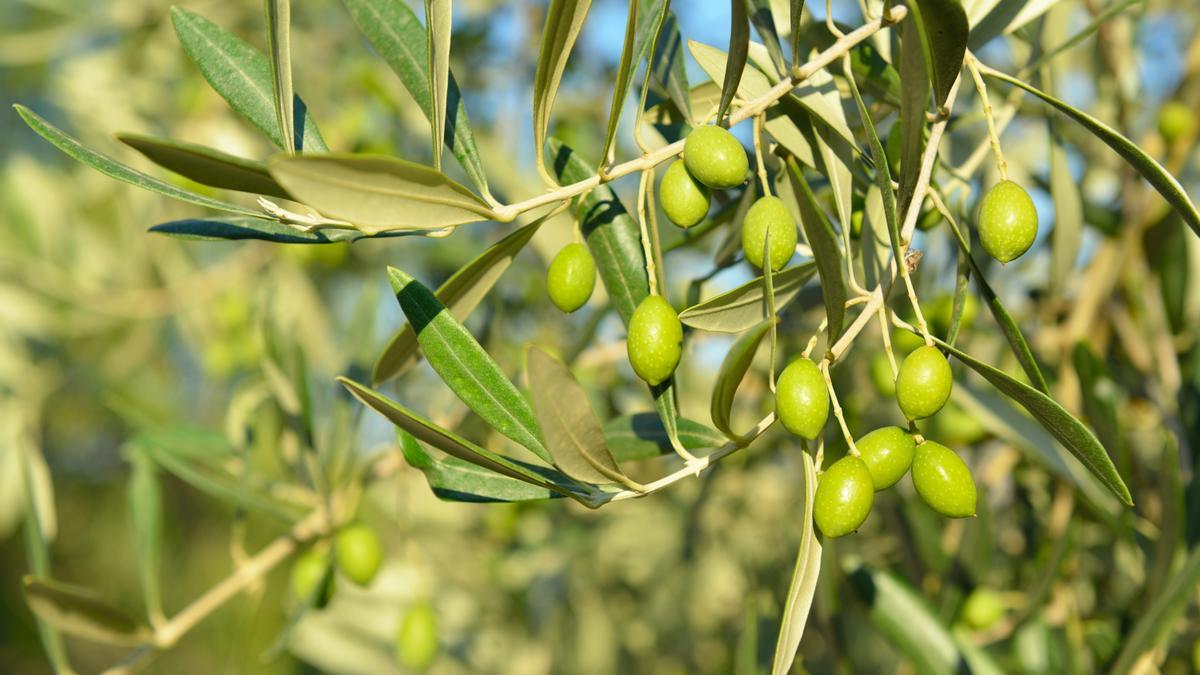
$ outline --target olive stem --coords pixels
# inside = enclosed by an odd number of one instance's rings
[[[774,394],[776,390],[776,375],[775,371],[777,352],[777,325],[772,264],[770,258],[770,240],[768,227],[768,236],[764,237],[763,258],[765,264],[763,268],[764,278],[764,307],[767,319],[771,321],[770,330],[770,341],[769,374],[768,383],[770,392]]]
[[[859,457],[860,453],[856,446],[855,442],[846,422],[844,418],[843,412],[832,381],[830,370],[831,361],[828,359],[823,359],[820,364],[819,367],[826,385],[835,416],[838,422],[844,437],[848,445],[848,450],[851,456]]]
[[[640,229],[640,236],[645,260],[644,267],[647,275],[650,295],[659,295],[657,272],[650,238],[646,204],[647,182],[653,180],[654,169],[648,169],[642,172],[639,185],[638,202],[638,217]]]
[[[979,71],[978,62],[973,53],[968,50],[966,54],[965,63],[980,97],[982,110],[987,124],[988,134],[992,150],[996,157],[997,169],[1001,181],[1007,180],[1007,164],[1002,152],[994,118],[994,113],[989,98],[986,86]]]
[[[894,382],[898,375],[898,367],[891,342],[889,326],[887,317],[888,311],[886,306],[880,305],[878,309],[879,326],[880,326],[884,350],[889,364],[892,377]]]
[[[765,115],[761,113],[754,117],[753,128],[753,140],[759,181],[762,187],[765,196],[772,196],[772,193],[765,164],[763,157],[764,149],[762,134],[762,129],[764,122]],[[764,260],[769,260],[769,258],[764,258]]]
[[[809,358],[818,343],[820,336],[825,330],[828,324],[828,318],[827,317],[823,317],[818,327],[810,339],[802,353],[803,358]]]

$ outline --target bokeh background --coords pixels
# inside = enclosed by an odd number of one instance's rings
[[[350,402],[332,378],[365,373],[403,316],[387,289],[384,265],[400,266],[433,287],[510,228],[494,224],[468,225],[448,239],[407,238],[312,247],[182,241],[146,233],[149,225],[191,215],[195,210],[103,177],[58,153],[28,130],[8,105],[20,101],[98,149],[174,181],[112,138],[117,131],[152,133],[264,158],[272,149],[212,91],[179,48],[162,0],[6,0],[0,7],[0,278],[0,670],[10,673],[50,672],[18,583],[30,566],[22,524],[28,501],[38,503],[54,578],[94,588],[137,616],[144,612],[127,502],[129,439],[145,428],[198,427],[243,440],[246,460],[271,486],[306,485],[264,370],[265,334],[280,335],[302,352],[328,455],[359,460],[396,450],[389,425]],[[946,522],[918,503],[908,482],[881,496],[859,535],[826,545],[822,580],[796,672],[912,672],[845,571],[863,562],[891,573],[925,597],[935,615],[1012,672],[1093,672],[1107,663],[1200,531],[1193,453],[1200,449],[1197,240],[1176,217],[1164,216],[1139,239],[1138,270],[1113,269],[1121,281],[1087,349],[1096,371],[1084,377],[1057,338],[1078,287],[1048,291],[1049,246],[994,274],[993,282],[1023,324],[1067,407],[1099,428],[1139,504],[1123,512],[1038,427],[963,372],[953,405],[930,421],[942,441],[964,452],[981,488],[981,514],[970,521]],[[287,621],[285,569],[222,609],[146,669],[162,673],[392,672],[395,627],[409,608],[428,603],[438,616],[441,654],[433,673],[726,673],[769,664],[799,537],[801,449],[776,430],[709,473],[652,497],[591,512],[573,503],[467,505],[437,501],[419,472],[410,469],[370,487],[359,515],[384,537],[388,558],[380,580],[366,592],[344,584],[328,610],[308,616],[281,649],[273,648]],[[1116,125],[1158,157],[1168,153],[1155,129],[1156,112],[1169,99],[1196,102],[1197,13],[1191,0],[1149,1],[1108,24],[1105,44],[1092,37],[1063,58],[1058,94]],[[371,51],[338,1],[293,3],[296,84],[332,149],[387,153],[428,163],[428,126],[393,74]],[[507,202],[536,193],[530,114],[531,88],[544,2],[456,1],[453,66],[496,194]],[[613,416],[650,408],[625,363],[621,327],[599,296],[584,311],[566,318],[545,301],[545,263],[571,235],[566,217],[544,228],[467,325],[510,374],[530,341],[569,355],[599,409]],[[243,512],[162,471],[164,605],[171,614],[229,573],[234,561],[287,529],[281,519]],[[624,27],[625,3],[596,0],[555,108],[556,133],[588,158],[598,155]],[[1122,231],[1122,186],[1137,182],[1112,154],[1072,128],[1069,162],[1089,208],[1078,269]],[[870,330],[836,376],[848,419],[857,430],[902,420],[871,377],[881,352]],[[1047,127],[1035,108],[1004,135],[1012,172],[1031,187],[1047,234],[1054,221],[1047,185]],[[487,432],[423,364],[390,389],[392,395],[481,440]],[[709,386],[729,340],[697,334],[688,343],[679,387],[684,415],[706,422]],[[923,236],[919,289],[932,305],[954,288],[954,249],[944,228]],[[725,48],[729,3],[685,0],[673,3],[684,37]],[[182,4],[265,49],[261,3],[194,0]],[[1160,661],[1165,672],[1189,672],[1199,631],[1194,606],[1168,627]],[[719,236],[669,258],[670,290],[681,307],[690,279],[708,272]],[[961,626],[962,600],[978,587],[996,591],[1007,610],[1000,624],[979,632]],[[974,353],[1014,367],[990,317],[982,310],[962,339]],[[78,672],[97,672],[122,657],[122,650],[69,640]],[[764,411],[765,380],[760,369],[742,385],[737,420],[747,425]],[[982,59],[1002,69],[1020,61],[1024,47],[1002,37],[980,49]],[[980,118],[968,111],[950,138],[960,158],[983,138]],[[796,310],[783,329],[794,351],[816,327],[819,312]],[[1061,23],[1081,27],[1104,3],[1063,0]],[[705,282],[706,297],[750,278],[741,264]],[[1175,165],[1195,200],[1200,176],[1189,148]],[[639,477],[662,475],[670,462],[656,459],[632,468]],[[627,113],[618,156],[633,154]],[[630,205],[637,184],[622,180],[615,187]],[[838,18],[857,21],[857,6],[838,3]],[[978,110],[966,86],[959,107]],[[688,59],[693,84],[704,76]]]

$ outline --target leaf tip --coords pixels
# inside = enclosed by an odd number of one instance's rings
[[[410,283],[414,281],[413,277],[402,270],[394,267],[388,266],[386,271],[394,293],[399,294]]]

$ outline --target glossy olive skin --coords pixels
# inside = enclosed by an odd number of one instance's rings
[[[324,608],[333,596],[335,589],[335,583],[328,557],[325,553],[311,549],[299,555],[293,562],[290,575],[290,586],[292,598],[299,604],[311,603],[312,607],[319,609]]]
[[[915,452],[916,444],[912,436],[905,430],[895,426],[887,426],[874,430],[855,442],[862,459],[870,471],[875,491],[879,491],[890,487],[900,480],[912,464]]]
[[[820,476],[815,496],[813,517],[817,526],[825,537],[833,538],[852,533],[860,527],[871,511],[875,492],[870,473],[865,462],[858,457],[846,456],[833,464]]]
[[[780,421],[789,432],[809,440],[815,440],[821,433],[829,415],[830,401],[824,378],[817,365],[811,359],[800,357],[791,362],[779,376],[776,387],[776,413]]]
[[[726,189],[736,187],[744,182],[749,168],[748,159],[745,149],[737,139],[727,130],[717,126],[707,125],[695,129],[686,137],[684,148],[684,159],[687,169],[693,177],[708,187],[715,189]]]
[[[1157,123],[1159,132],[1167,143],[1171,143],[1192,133],[1198,113],[1189,108],[1186,104],[1178,101],[1172,101],[1163,105],[1159,112]]]
[[[563,312],[572,313],[587,303],[594,290],[596,278],[596,268],[594,259],[586,245],[576,242],[563,247],[552,261],[547,273],[547,291],[553,303]]]
[[[906,418],[912,420],[922,419],[935,414],[944,406],[950,395],[953,381],[951,368],[945,357],[936,347],[926,345],[918,348],[908,355],[900,366],[896,381],[896,395],[899,406]]]
[[[1025,190],[1014,182],[1005,180],[993,186],[983,198],[980,206],[978,228],[982,245],[991,256],[1002,263],[1010,262],[1025,253],[1034,242],[1038,229],[1038,217],[1033,201]]]
[[[652,386],[657,385],[671,377],[681,358],[682,346],[682,325],[676,312],[662,296],[651,295],[641,302],[635,311],[628,326],[627,351],[630,363],[637,375]]]
[[[746,260],[759,269],[764,268],[764,244],[769,246],[767,252],[772,271],[779,271],[794,255],[798,237],[797,226],[784,202],[776,196],[764,196],[756,201],[747,212],[743,222],[742,235],[742,244]]]
[[[437,617],[432,608],[427,603],[420,603],[409,608],[402,618],[396,635],[395,654],[397,662],[408,671],[419,672],[425,671],[434,663],[439,651],[439,633]]]
[[[917,446],[912,467],[912,482],[921,499],[937,512],[947,517],[956,518],[975,516],[977,493],[975,484],[968,467],[958,455],[939,443],[928,440]]]
[[[666,171],[659,185],[659,197],[665,213],[670,221],[681,228],[688,228],[701,222],[708,213],[711,202],[711,193],[707,187],[692,177],[683,160],[675,160]]]
[[[959,614],[967,626],[975,630],[981,630],[989,628],[997,623],[1004,616],[1005,608],[1002,598],[994,591],[986,587],[978,587],[967,597]]]
[[[334,549],[336,562],[341,572],[359,586],[366,586],[371,583],[379,569],[383,559],[383,548],[378,536],[371,528],[363,524],[352,524],[342,529],[335,538]]]

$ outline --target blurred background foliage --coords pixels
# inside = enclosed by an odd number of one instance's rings
[[[304,363],[322,454],[335,481],[349,461],[396,452],[390,425],[352,403],[333,380],[340,373],[364,380],[385,339],[403,322],[382,270],[395,264],[433,287],[510,228],[493,224],[468,225],[447,239],[408,238],[310,247],[180,241],[145,233],[146,227],[193,211],[76,165],[30,133],[6,104],[0,121],[0,657],[5,673],[44,673],[49,669],[17,580],[29,570],[26,506],[36,504],[53,577],[93,588],[140,616],[142,589],[126,500],[133,436],[142,429],[199,427],[222,434],[236,450],[218,468],[236,476],[245,463],[282,495],[312,477],[298,455],[277,364]],[[886,585],[849,572],[861,563],[887,571],[926,599],[932,620],[985,651],[1006,670],[1036,673],[1093,672],[1114,659],[1128,633],[1200,537],[1200,484],[1193,469],[1200,446],[1200,246],[1176,216],[1121,199],[1137,177],[1091,137],[1065,126],[1071,171],[1084,196],[1086,223],[1074,274],[1051,285],[1048,244],[991,277],[1023,325],[1065,405],[1095,428],[1129,484],[1138,506],[1123,511],[1040,428],[987,388],[961,372],[952,405],[929,421],[937,438],[963,452],[981,486],[980,516],[945,522],[914,499],[910,483],[883,494],[859,535],[826,543],[820,587],[796,671],[901,673],[903,631],[932,631],[903,607],[880,608]],[[283,654],[271,647],[287,620],[284,571],[227,605],[148,667],[148,672],[394,672],[393,635],[407,609],[428,602],[439,619],[441,654],[433,673],[749,673],[769,661],[798,541],[800,448],[778,429],[702,477],[655,496],[591,512],[571,502],[469,505],[437,501],[419,472],[409,469],[371,486],[359,514],[384,536],[388,562],[369,592],[343,584],[330,607],[301,621]],[[165,175],[112,139],[114,131],[154,133],[259,158],[271,149],[214,94],[180,51],[161,0],[9,0],[0,7],[0,92],[6,103],[21,101],[87,142],[155,175]],[[1155,127],[1160,106],[1175,99],[1197,110],[1200,18],[1191,0],[1152,0],[1127,11],[1062,59],[1056,92],[1115,125],[1175,170],[1193,197],[1200,193],[1194,146],[1168,148]],[[331,147],[429,161],[427,125],[387,66],[374,57],[339,2],[296,2],[293,35],[296,82]],[[544,299],[544,264],[571,235],[565,216],[543,229],[467,325],[508,373],[516,373],[528,341],[568,355],[599,410],[612,416],[650,408],[626,365],[620,325],[599,296],[577,315],[563,316]],[[462,0],[455,4],[454,66],[496,194],[506,202],[535,194],[528,102],[544,3]],[[287,526],[283,520],[233,507],[162,471],[164,608],[175,612]],[[624,3],[597,0],[559,98],[555,133],[589,158],[598,155],[623,28]],[[879,380],[880,339],[871,334],[835,374],[851,429],[902,422]],[[1035,194],[1045,234],[1053,231],[1045,120],[1033,103],[1003,138],[1012,173]],[[423,363],[400,380],[391,394],[477,439],[488,434]],[[707,421],[708,391],[729,339],[696,333],[687,343],[679,386],[684,416]],[[918,289],[933,308],[953,289],[955,251],[948,235],[922,236]],[[261,3],[196,0],[185,5],[264,49]],[[1188,673],[1200,627],[1194,605],[1162,629],[1163,646],[1151,668]],[[729,4],[689,0],[674,4],[684,37],[725,47]],[[670,289],[680,307],[690,278],[706,273],[719,236],[670,257]],[[1013,373],[1018,371],[989,315],[981,311],[959,341]],[[948,155],[959,162],[984,136],[972,93],[963,87],[962,117],[951,126]],[[98,672],[123,655],[117,649],[71,640],[68,646],[78,672]],[[782,332],[793,353],[817,326],[819,299],[790,312]],[[760,368],[742,385],[735,427],[762,414],[767,382]],[[978,53],[998,68],[1018,62],[1022,41],[1037,40],[1036,23],[1015,39],[993,41]],[[1081,26],[1105,5],[1095,0],[1063,0],[1054,11],[1067,26]],[[981,588],[984,600],[1004,609],[996,623],[963,613],[964,600]],[[706,296],[750,278],[739,265],[705,283]],[[666,459],[632,467],[637,479],[662,475]],[[615,186],[629,204],[636,186],[626,179]],[[854,22],[857,8],[839,3],[835,10]],[[619,156],[633,153],[624,131]]]

